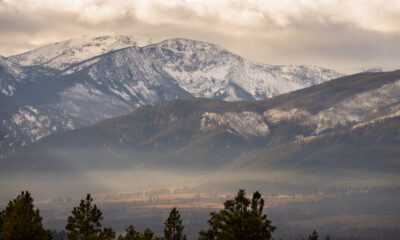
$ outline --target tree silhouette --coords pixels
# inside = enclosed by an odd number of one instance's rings
[[[186,240],[186,236],[183,233],[184,225],[183,227],[182,221],[180,217],[179,211],[175,208],[173,208],[170,213],[168,219],[165,221],[164,226],[165,224],[164,231],[164,239],[169,240]]]
[[[44,240],[51,239],[51,233],[43,228],[42,222],[42,218],[39,213],[39,210],[34,210],[33,199],[28,191],[24,192],[24,190],[17,198],[9,202],[5,210],[1,211],[0,222],[0,240]]]
[[[130,225],[126,230],[125,236],[119,235],[118,240],[147,240],[160,239],[158,238],[152,238],[154,237],[154,233],[150,229],[146,228],[143,233],[138,232],[133,225]]]
[[[309,234],[308,240],[318,240],[318,233],[314,230],[310,236]]]
[[[145,240],[152,240],[154,235],[153,231],[152,231],[148,228],[146,228],[143,233],[142,236],[143,236],[142,239]],[[156,239],[158,239],[157,237]]]
[[[3,216],[3,211],[0,211],[0,233],[2,228],[3,223],[2,214]]]
[[[140,233],[136,231],[135,227],[132,225],[131,225],[124,231],[126,231],[124,236],[120,235],[119,234],[118,240],[139,240],[140,238]]]
[[[275,228],[263,213],[264,201],[259,192],[257,191],[253,194],[253,198],[251,200],[246,198],[244,189],[239,191],[234,199],[228,200],[224,203],[224,209],[217,212],[210,213],[211,216],[208,222],[210,226],[209,230],[200,232],[200,240],[220,240],[224,239],[239,240],[257,240],[272,239],[271,235]]]
[[[73,208],[72,215],[68,217],[68,222],[65,228],[69,231],[67,238],[69,240],[98,240],[115,239],[115,232],[110,228],[106,228],[103,230],[101,230],[101,225],[100,221],[103,219],[101,211],[96,207],[98,206],[92,204],[93,200],[89,194],[87,194],[86,199],[82,200],[81,201],[79,206]]]

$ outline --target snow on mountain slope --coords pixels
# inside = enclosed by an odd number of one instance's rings
[[[249,61],[231,53],[215,45],[203,42],[177,38],[163,41],[159,43],[144,47],[144,52],[163,70],[176,80],[181,87],[192,94],[197,97],[219,98],[226,100],[255,99],[263,99],[309,86],[342,76],[343,75],[332,70],[317,67],[297,66],[275,66],[256,63]]]
[[[1,129],[4,133],[0,138],[0,152],[11,142],[15,145],[29,144],[53,132],[67,130],[88,125],[102,120],[129,112],[142,105],[153,103],[165,103],[177,97],[181,98],[204,97],[221,99],[231,101],[242,100],[263,99],[309,86],[342,76],[339,72],[322,68],[303,66],[274,66],[251,62],[212,44],[180,38],[167,40],[144,47],[137,47],[134,38],[126,36],[105,36],[96,38],[73,39],[47,46],[18,55],[0,59],[0,66],[4,65],[11,73],[7,81],[1,80],[1,91],[8,96],[17,91],[20,105],[9,115],[1,117]],[[21,86],[13,84],[18,81],[18,76],[23,76],[25,70],[28,74]],[[228,115],[223,117],[227,122],[238,117]],[[36,109],[38,113],[33,113],[29,107]],[[236,130],[242,132],[240,123]],[[5,142],[1,142],[5,136],[9,136]],[[36,124],[36,119],[40,124]]]
[[[172,39],[145,47],[130,47],[81,63],[68,70],[68,75],[80,71],[85,73],[85,85],[80,85],[92,89],[96,89],[104,95],[113,96],[114,101],[120,101],[122,111],[132,110],[138,106],[150,103],[162,103],[176,98],[201,97],[216,98],[225,100],[262,99],[302,88],[317,82],[322,82],[332,77],[338,77],[342,75],[334,71],[315,67],[308,69],[304,66],[277,67],[253,63],[212,44],[184,39]],[[75,102],[68,97],[74,88],[78,89],[76,85],[60,94],[63,102]],[[112,115],[117,112],[121,114],[116,103],[114,111],[103,116]],[[95,108],[88,112],[94,116],[100,116],[104,113],[94,113]],[[286,72],[284,78],[279,73],[279,69]],[[88,91],[81,95],[91,95]],[[304,77],[304,82],[300,81],[300,77]],[[59,106],[66,106],[66,104],[59,104]],[[99,117],[92,117],[97,121]],[[270,73],[269,69],[274,69]],[[82,101],[79,105],[84,105]]]
[[[265,136],[269,133],[269,129],[263,118],[263,116],[257,113],[248,111],[244,111],[239,113],[232,112],[228,112],[221,114],[217,113],[205,112],[202,117],[200,124],[200,128],[202,131],[207,132],[215,130],[217,127],[227,125],[233,130],[237,133],[244,136]]]
[[[24,73],[21,67],[18,65],[10,61],[6,58],[2,56],[0,56],[0,65],[2,69],[2,70],[6,71],[16,77],[23,77],[24,75]]]
[[[322,83],[326,81],[340,77],[342,74],[332,70],[315,66],[297,65],[280,65],[276,66],[268,65],[262,65],[267,67],[269,71],[275,74],[283,77],[289,80],[289,81],[297,83],[304,87],[312,86],[313,85]]]
[[[318,116],[315,116],[318,126],[315,132],[320,132],[338,125],[346,126],[356,122],[356,123],[365,121],[369,121],[386,115],[390,115],[400,110],[400,80],[397,80],[396,82],[384,85],[382,87],[359,94],[350,99],[345,100],[325,110],[319,112]]]
[[[199,129],[204,132],[210,132],[219,127],[224,126],[228,127],[237,134],[245,137],[250,136],[267,136],[270,132],[270,128],[274,128],[283,122],[291,122],[293,126],[297,124],[301,126],[308,126],[310,136],[316,136],[326,131],[339,127],[350,127],[354,129],[367,126],[390,118],[394,118],[400,116],[400,79],[392,83],[386,84],[376,89],[357,94],[351,97],[339,102],[333,106],[322,110],[317,113],[312,114],[306,110],[297,108],[286,109],[276,108],[269,109],[262,113],[252,112],[248,111],[219,113],[213,112],[204,112],[199,125]],[[296,140],[304,137],[302,136],[296,136]]]
[[[136,45],[136,42],[133,37],[129,36],[116,35],[114,36],[104,36],[92,38],[88,37],[71,39],[71,40],[64,41],[49,45],[21,54],[9,57],[9,59],[23,66],[41,65],[47,67],[59,70],[65,69],[72,64],[88,59],[92,57],[106,53],[110,51],[132,46]]]
[[[392,83],[386,84],[378,88],[358,94],[352,97],[339,102],[333,106],[322,110],[315,114],[314,115],[303,109],[284,109],[274,108],[264,112],[265,119],[270,123],[275,125],[283,121],[295,121],[301,124],[313,126],[315,127],[315,134],[340,126],[352,126],[356,124],[362,126],[364,122],[372,122],[378,119],[383,119],[398,116],[400,109],[400,79]]]
[[[0,56],[0,90],[1,88],[0,94],[4,94],[7,96],[11,96],[13,95],[16,88],[15,84],[25,77],[26,75],[21,67],[17,64],[10,61],[6,58],[2,56]]]
[[[131,110],[135,107],[130,105],[125,101],[123,101],[117,97],[98,90],[94,87],[86,84],[82,84],[78,83],[72,87],[67,89],[59,94],[60,100],[58,103],[51,106],[52,107],[63,113],[75,122],[75,127],[81,127],[109,118],[123,114]]]
[[[17,151],[21,146],[25,146],[57,131],[70,130],[81,125],[64,112],[51,106],[44,106],[36,107],[27,105],[23,107],[20,107],[7,119],[2,120],[1,124],[0,139],[0,159],[5,158],[7,154]]]

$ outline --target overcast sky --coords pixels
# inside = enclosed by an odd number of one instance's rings
[[[400,0],[329,0],[325,1],[309,0],[298,1],[290,0],[177,0],[6,0],[0,0],[0,55],[7,56],[20,53],[54,42],[82,36],[95,36],[109,34],[123,34],[132,35],[144,43],[157,41],[174,37],[182,37],[211,42],[249,59],[268,64],[302,64],[322,66],[348,73],[358,72],[370,68],[381,68],[385,70],[400,69]]]

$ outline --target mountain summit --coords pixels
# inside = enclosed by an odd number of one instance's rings
[[[132,36],[116,35],[109,35],[111,36],[88,37],[76,38],[52,44],[24,53],[9,57],[10,60],[22,66],[33,66],[38,65],[48,67],[53,69],[62,70],[75,63],[115,50],[121,49],[127,47],[136,46],[136,41]]]

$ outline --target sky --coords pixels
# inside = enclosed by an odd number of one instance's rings
[[[386,70],[400,69],[400,0],[394,0],[276,0],[146,0],[0,0],[0,55],[7,56],[17,54],[55,42],[83,36],[96,36],[112,34],[132,35],[143,45],[174,37],[183,37],[213,43],[251,60],[268,64],[299,64],[312,65],[330,68],[345,73],[353,73],[375,68]]]

